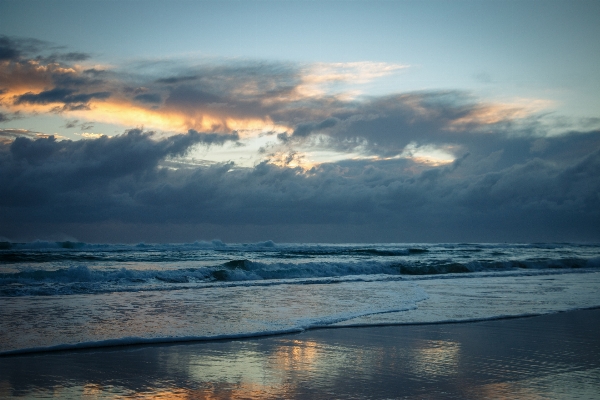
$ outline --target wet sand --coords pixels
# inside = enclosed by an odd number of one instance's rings
[[[204,399],[279,398],[323,399],[337,398],[472,399],[490,398],[549,399],[600,399],[600,309],[594,309],[515,319],[456,324],[327,329],[256,339],[164,345],[126,347],[5,357],[0,357],[0,398],[110,398],[114,397]]]

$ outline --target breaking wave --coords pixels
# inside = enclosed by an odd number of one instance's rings
[[[55,295],[150,290],[161,290],[180,289],[214,284],[250,282],[258,283],[267,281],[271,284],[302,284],[313,283],[313,279],[320,283],[334,283],[342,279],[399,279],[443,275],[463,275],[469,273],[550,270],[595,269],[600,268],[600,258],[586,259],[565,258],[553,260],[503,261],[471,261],[465,263],[442,261],[392,262],[379,260],[339,262],[329,261],[293,263],[287,262],[277,262],[267,263],[242,259],[235,259],[211,266],[166,269],[95,268],[84,265],[73,266],[48,270],[29,268],[16,272],[0,273],[0,296]],[[330,278],[340,278],[336,280],[327,280]]]

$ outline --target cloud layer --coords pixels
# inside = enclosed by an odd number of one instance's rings
[[[306,226],[316,229],[320,226],[355,227],[355,239],[368,240],[359,227],[378,232],[377,238],[387,237],[391,240],[465,240],[474,241],[515,240],[597,240],[600,223],[600,132],[578,133],[548,141],[545,158],[533,157],[515,162],[496,152],[484,157],[465,156],[446,166],[432,168],[416,173],[411,171],[412,161],[400,159],[384,161],[350,161],[320,165],[307,172],[297,168],[280,167],[264,162],[251,169],[237,169],[231,164],[219,164],[208,167],[168,168],[164,160],[184,154],[192,145],[215,139],[195,132],[155,141],[152,134],[133,130],[116,137],[77,141],[56,141],[53,137],[34,139],[22,137],[0,146],[0,217],[6,234],[26,236],[18,227],[40,224],[60,225],[79,223],[90,225],[111,221],[141,227],[147,224],[208,224],[224,226],[254,226],[257,233],[266,234],[276,228]],[[310,240],[310,231],[304,231],[298,240]]]
[[[541,101],[500,103],[481,100],[464,91],[434,91],[368,96],[356,93],[356,84],[403,70],[405,66],[374,63],[300,65],[238,61],[194,65],[169,62],[147,63],[120,68],[89,65],[91,57],[82,53],[66,53],[41,41],[0,38],[1,122],[17,123],[27,113],[58,113],[72,126],[108,121],[155,130],[130,129],[115,137],[81,134],[86,140],[72,141],[18,128],[0,129],[0,236],[30,240],[44,234],[63,233],[94,241],[179,240],[211,239],[216,233],[224,240],[347,241],[497,241],[600,240],[600,132],[597,118],[574,123],[540,113]],[[262,161],[248,169],[230,162],[204,163],[190,158],[199,145],[209,150],[228,143],[243,146],[242,140],[267,135],[273,139],[257,152]],[[311,153],[345,154],[337,161],[302,163]]]

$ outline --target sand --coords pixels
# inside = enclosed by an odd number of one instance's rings
[[[164,345],[125,347],[4,357],[0,358],[0,398],[111,398],[115,397],[205,399],[274,398],[328,399],[334,398],[455,399],[509,398],[530,399],[600,399],[600,309],[561,313],[527,318],[456,324],[327,329],[256,339]]]

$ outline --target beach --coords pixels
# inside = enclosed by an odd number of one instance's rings
[[[176,344],[124,346],[0,357],[0,398],[172,398],[195,399],[288,398],[329,398],[480,399],[484,398],[561,399],[567,398],[600,399],[600,309],[564,312],[532,317],[462,323],[316,329],[299,333],[257,338]]]
[[[132,1],[0,0],[0,399],[600,399],[600,40],[600,1],[279,1]]]
[[[218,241],[183,244],[115,245],[52,242],[12,243],[1,251],[0,278],[0,398],[85,398],[246,399],[251,398],[302,399],[358,398],[455,399],[508,398],[531,399],[600,399],[600,246],[591,244],[277,244],[269,241],[251,244],[226,244]]]

